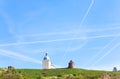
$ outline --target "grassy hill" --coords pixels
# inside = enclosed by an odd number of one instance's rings
[[[101,79],[101,76],[106,73],[106,72],[106,71],[91,70],[79,69],[72,69],[62,68],[60,69],[49,69],[45,70],[39,69],[11,69],[5,70],[5,71],[1,69],[2,73],[0,73],[0,79]],[[119,74],[120,76],[120,72],[107,72],[110,76],[111,76],[111,79],[120,79]]]
[[[87,76],[85,75],[90,76],[95,76],[93,77],[98,76],[99,76],[103,74],[105,72],[103,71],[96,71],[90,70],[76,69],[52,69],[44,70],[30,69],[24,69],[20,70],[20,71],[28,76],[32,77],[30,78],[35,78],[35,77],[40,75],[44,77],[50,77],[54,76],[52,77],[58,76],[56,77],[61,77],[69,75],[73,76],[71,75],[76,76]]]

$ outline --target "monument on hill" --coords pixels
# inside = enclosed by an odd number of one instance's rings
[[[68,65],[68,68],[74,68],[75,65],[73,61],[71,59]]]
[[[44,58],[43,57],[42,65],[43,69],[53,69],[54,68],[53,64],[52,64],[50,59],[48,55],[48,54],[47,52]]]

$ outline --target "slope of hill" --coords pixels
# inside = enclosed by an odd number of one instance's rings
[[[111,72],[101,71],[93,70],[77,69],[67,69],[64,68],[60,69],[49,69],[45,70],[39,69],[9,69],[6,71],[2,70],[2,73],[0,73],[0,79],[101,79],[102,75],[105,75],[103,74],[108,73],[110,75],[111,79],[120,79],[119,74],[120,76],[120,72]]]

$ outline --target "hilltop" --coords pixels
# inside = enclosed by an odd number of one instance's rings
[[[40,69],[7,69],[9,70],[0,69],[1,73],[0,74],[0,79],[101,79],[102,75],[105,75],[103,74],[108,73],[111,77],[111,79],[120,79],[119,74],[120,76],[120,72],[116,72],[104,71],[93,70],[79,69],[73,69],[62,68],[58,69],[44,69],[46,70]]]

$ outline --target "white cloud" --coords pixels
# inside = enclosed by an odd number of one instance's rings
[[[38,60],[35,59],[24,55],[11,51],[0,49],[0,54],[5,56],[10,57],[16,59],[22,60],[23,61],[30,62],[34,63],[41,64],[41,62],[42,61]]]

